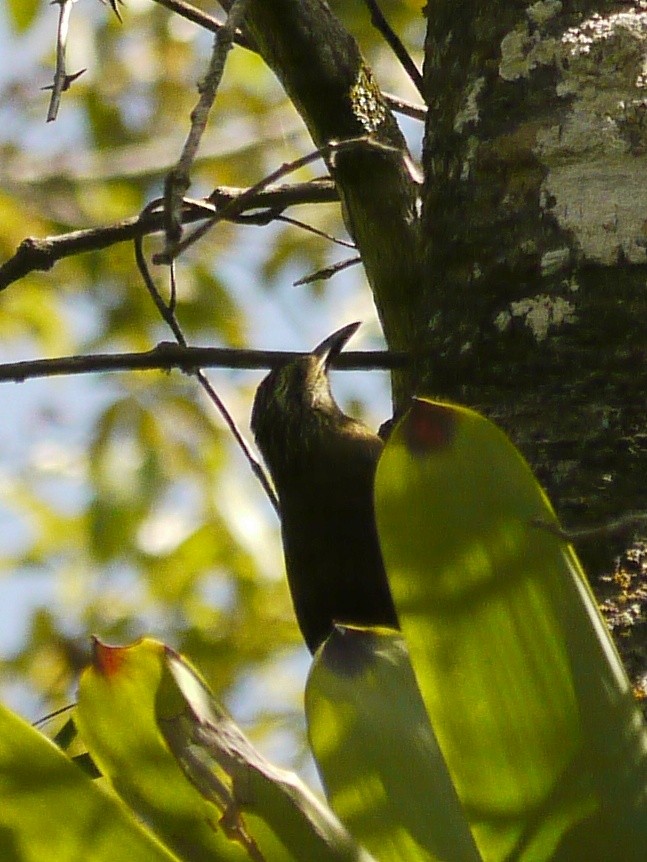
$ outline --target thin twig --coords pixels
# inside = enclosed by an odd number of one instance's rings
[[[61,715],[72,710],[76,707],[77,703],[72,703],[66,705],[43,716],[32,723],[32,726],[36,728],[40,728],[48,722]]]
[[[225,26],[223,22],[182,0],[155,0],[153,1],[174,12],[179,16],[184,18],[213,33],[218,33]],[[234,42],[242,47],[252,51],[257,52],[256,48],[252,43],[248,35],[243,33],[237,29],[234,34]]]
[[[371,12],[371,22],[382,35],[409,76],[411,80],[424,100],[425,96],[423,79],[421,74],[400,39],[390,26],[387,21],[378,5],[377,0],[365,0],[366,4]]]
[[[137,237],[134,242],[135,256],[137,265],[146,287],[161,317],[171,330],[176,339],[177,343],[184,347],[188,346],[180,327],[176,320],[173,312],[165,302],[156,287],[150,273],[143,249],[143,237]],[[157,202],[150,204],[143,210],[143,214],[154,205],[156,206]]]
[[[270,480],[262,465],[254,455],[247,442],[238,428],[233,418],[209,381],[201,370],[196,372],[196,377],[203,389],[216,407],[247,461],[253,473],[260,483],[274,509],[279,517],[281,517],[279,502]]]
[[[280,221],[304,230],[322,238],[326,239],[336,244],[347,248],[356,249],[357,247],[355,243],[349,240],[345,240],[335,236],[327,232],[294,218],[277,214],[274,218],[275,221]]]
[[[584,542],[620,534],[639,527],[647,525],[647,512],[632,512],[613,520],[597,526],[571,530],[564,529],[558,523],[546,521],[542,519],[535,519],[531,521],[532,526],[548,531],[564,541],[570,543]]]
[[[123,0],[107,0],[108,3],[114,12],[114,13],[119,21],[122,22],[122,18],[118,6],[120,2],[123,6]],[[102,0],[105,5],[106,0]]]
[[[169,312],[174,318],[177,306],[177,292],[176,271],[175,262],[172,262],[169,269],[170,283],[170,296],[168,306]]]
[[[271,483],[262,465],[254,455],[224,403],[201,369],[196,368],[192,372],[207,395],[215,406],[247,461],[253,473],[258,480],[279,517],[280,513],[279,502]],[[135,252],[137,264],[148,291],[161,316],[173,333],[180,347],[187,348],[187,343],[180,326],[175,316],[174,309],[175,288],[173,288],[171,304],[167,305],[162,298],[154,283],[150,274],[143,250],[143,239],[140,237],[135,240]]]
[[[51,96],[47,116],[47,122],[55,121],[60,105],[61,95],[82,72],[69,76],[66,72],[66,49],[70,18],[74,0],[54,0],[59,6],[59,17],[57,30],[56,51],[56,64]]]
[[[375,140],[367,136],[361,136],[340,141],[332,141],[289,163],[285,163],[241,194],[237,199],[232,201],[205,223],[188,234],[185,238],[178,242],[170,252],[167,250],[153,257],[153,262],[168,264],[172,258],[176,257],[203,236],[215,225],[222,220],[229,219],[238,214],[247,204],[249,199],[289,174],[320,159],[329,159],[335,154],[345,150],[364,146],[380,152],[391,153],[400,153],[399,149]]]
[[[164,194],[165,202],[165,220],[166,246],[167,250],[178,242],[182,233],[181,213],[183,197],[190,184],[190,174],[208,118],[220,84],[224,70],[226,58],[233,44],[236,29],[243,19],[246,0],[235,0],[227,16],[227,20],[215,35],[209,68],[205,77],[198,85],[200,96],[197,104],[191,113],[191,127],[178,162],[166,177]]]
[[[356,257],[337,262],[327,267],[322,268],[293,282],[293,286],[302,286],[316,281],[329,279],[338,273],[348,268],[361,262],[361,257]]]
[[[383,92],[382,95],[388,106],[394,111],[410,117],[417,120],[424,122],[427,115],[427,108],[423,105],[416,104],[389,93]]]

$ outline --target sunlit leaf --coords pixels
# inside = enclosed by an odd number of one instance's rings
[[[124,649],[96,644],[94,665],[82,677],[78,710],[79,730],[93,758],[109,778],[117,791],[183,859],[251,859],[294,860],[356,860],[360,853],[333,815],[291,774],[272,766],[256,751],[212,697],[201,679],[184,660],[155,641],[145,640]]]
[[[473,862],[480,859],[461,806],[427,716],[407,654],[406,648],[399,634],[386,630],[341,627],[336,628],[315,657],[306,688],[306,708],[310,740],[330,804],[355,837],[382,862],[393,862],[404,859]]]
[[[225,816],[231,828],[244,829],[247,821],[264,858],[276,860],[287,858],[312,862],[356,861],[370,862],[370,858],[355,844],[335,817],[294,774],[273,765],[255,749],[230,718],[215,701],[202,680],[188,664],[177,655],[168,654],[167,667],[175,685],[162,687],[158,704],[158,720],[169,745],[191,780],[203,795],[225,806]],[[177,713],[177,694],[179,690],[186,705],[181,713]]]
[[[147,822],[164,843],[183,859],[243,860],[247,857],[241,846],[229,840],[219,825],[220,814],[215,807],[204,799],[186,779],[168,748],[155,720],[155,701],[164,670],[164,646],[155,642],[145,641],[130,647],[112,648],[96,644],[94,664],[84,672],[80,683],[77,722],[79,732],[93,759],[124,801]]]
[[[641,859],[647,842],[647,735],[622,667],[573,550],[558,537],[556,516],[525,462],[503,432],[480,415],[457,406],[419,399],[391,436],[379,464],[376,481],[376,511],[381,544],[397,609],[425,705],[481,851],[487,859]]]
[[[58,862],[76,862],[80,859],[91,859],[95,862],[124,859],[134,862],[172,862],[176,857],[166,851],[118,801],[97,786],[51,742],[15,715],[0,705],[0,857],[7,862],[38,862],[55,857]]]

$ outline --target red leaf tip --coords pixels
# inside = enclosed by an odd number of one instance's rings
[[[119,670],[123,662],[125,649],[124,647],[112,646],[102,643],[97,637],[92,637],[92,647],[93,665],[97,671],[106,677],[114,676]]]
[[[456,426],[456,415],[454,410],[448,406],[416,398],[405,420],[403,430],[406,444],[413,455],[424,456],[449,445],[454,437]]]

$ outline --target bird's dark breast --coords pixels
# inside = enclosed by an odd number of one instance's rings
[[[355,455],[348,463],[338,458],[328,467],[322,466],[302,473],[281,496],[283,541],[288,579],[298,620],[308,647],[313,652],[328,635],[336,622],[364,625],[382,625],[397,626],[397,619],[388,587],[377,536],[373,505],[373,482],[376,458],[359,458]]]

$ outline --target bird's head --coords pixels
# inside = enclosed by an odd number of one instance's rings
[[[340,354],[345,345],[359,327],[360,322],[355,322],[340,329],[325,339],[310,353],[299,357],[271,371],[261,383],[255,396],[251,420],[251,427],[258,445],[273,476],[284,466],[292,465],[300,453],[306,454],[311,445],[315,445],[320,435],[327,427],[344,416],[331,394],[328,373],[331,361]]]

